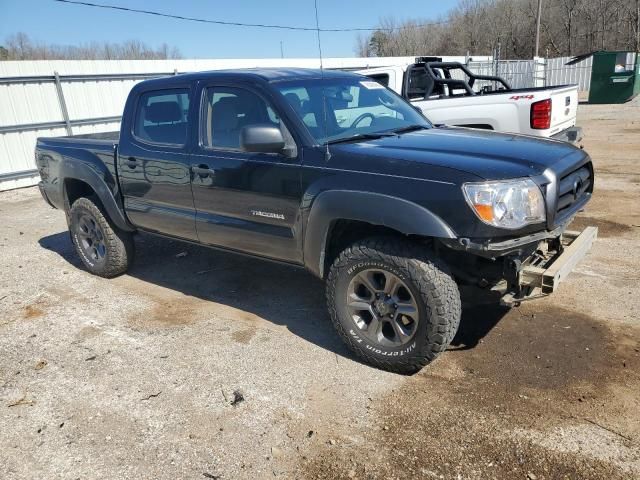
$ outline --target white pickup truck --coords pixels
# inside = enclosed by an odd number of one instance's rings
[[[514,89],[502,78],[475,74],[459,62],[431,61],[436,57],[419,57],[414,64],[367,69],[356,72],[371,78],[395,91],[421,110],[432,123],[509,132],[551,138],[579,144],[582,138],[582,129],[576,126],[578,98],[578,87],[574,85],[520,89]]]

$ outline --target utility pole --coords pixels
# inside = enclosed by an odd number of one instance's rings
[[[281,58],[284,58],[283,49],[283,41],[280,41],[280,48],[281,54]]]
[[[536,27],[535,46],[535,50],[534,57],[538,57],[539,55],[539,48],[540,30],[541,16],[542,4],[542,0],[538,0],[537,12],[536,21]]]

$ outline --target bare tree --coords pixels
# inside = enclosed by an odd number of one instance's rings
[[[91,60],[108,59],[159,59],[182,58],[181,53],[176,47],[163,43],[159,48],[155,49],[138,40],[129,40],[120,44],[106,42],[102,43],[94,42],[82,45],[63,45],[35,43],[24,33],[20,32],[7,37],[4,47],[0,47],[0,60],[35,60],[58,59],[70,60],[87,59]]]
[[[537,0],[459,0],[458,4],[441,19],[431,23],[417,19],[398,23],[389,18],[380,19],[378,31],[358,38],[356,44],[356,53],[364,56],[437,54],[441,55],[490,54],[500,45],[503,58],[529,58],[534,49]],[[540,47],[542,51],[548,51],[554,55],[571,56],[600,49],[640,51],[640,0],[544,0],[542,13]]]
[[[356,43],[354,51],[357,56],[363,57],[367,57],[371,56],[369,48],[369,35],[364,35],[359,33],[356,38]]]

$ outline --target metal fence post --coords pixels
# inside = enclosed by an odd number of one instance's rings
[[[501,50],[501,44],[499,41],[494,51],[494,71],[493,76],[499,76],[500,72]],[[494,91],[495,90],[497,89],[497,82],[493,81],[492,83]]]
[[[67,133],[69,136],[73,135],[72,128],[65,100],[61,82],[57,71],[54,71],[55,84],[61,111],[66,128]]]
[[[546,59],[542,59],[541,57],[534,57],[531,62],[532,68],[532,87],[544,87],[546,84]]]

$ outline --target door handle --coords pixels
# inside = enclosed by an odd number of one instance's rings
[[[126,161],[125,162],[129,168],[134,169],[137,167],[138,163],[137,164],[137,159],[134,157],[128,157]]]
[[[191,169],[193,173],[198,175],[201,177],[213,176],[215,175],[215,171],[204,164],[199,164],[201,165],[195,165],[191,167]]]

